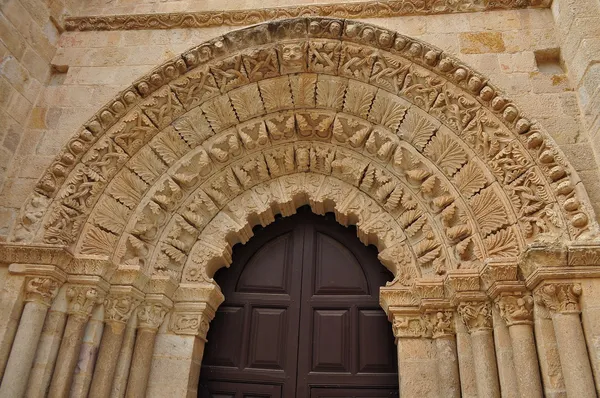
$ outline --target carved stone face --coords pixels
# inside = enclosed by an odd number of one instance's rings
[[[282,69],[284,69],[285,73],[296,72],[300,72],[306,70],[305,53],[305,49],[306,47],[304,43],[292,43],[288,44],[283,44],[280,48],[280,58]]]

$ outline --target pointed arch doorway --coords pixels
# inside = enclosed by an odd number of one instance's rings
[[[224,398],[277,397],[398,397],[398,369],[392,329],[379,304],[379,288],[393,277],[379,262],[375,248],[365,246],[357,239],[355,228],[345,228],[335,221],[332,213],[324,217],[313,214],[308,208],[301,208],[295,216],[280,219],[255,234],[248,244],[235,246],[231,269],[219,271],[214,277],[226,297],[211,325],[203,359],[199,395]]]

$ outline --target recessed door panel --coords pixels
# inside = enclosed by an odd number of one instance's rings
[[[243,307],[238,307],[228,306],[224,304],[217,311],[215,318],[211,323],[207,339],[210,343],[211,349],[205,351],[203,361],[205,364],[210,365],[230,367],[240,367],[240,350],[242,341],[244,337],[243,334],[244,311]]]
[[[272,240],[260,249],[250,260],[245,266],[240,276],[236,291],[241,292],[264,293],[288,293],[289,279],[289,270],[291,260],[289,250],[292,243],[290,234],[286,234]]]
[[[252,368],[274,369],[283,370],[283,359],[286,349],[285,339],[287,332],[287,316],[286,309],[276,308],[254,308],[252,312],[252,325],[250,331],[251,335],[249,347],[250,351],[249,355],[248,366]]]
[[[373,339],[380,339],[384,336],[386,342],[393,341],[394,338],[390,324],[384,312],[380,310],[358,310],[358,335],[359,373],[393,373],[397,366],[394,351],[390,351],[390,344],[373,344]]]
[[[350,330],[350,322],[348,310],[316,310],[314,313],[314,321],[312,349],[313,362],[312,371],[325,372],[325,371],[346,372],[350,371],[350,340],[349,336]]]

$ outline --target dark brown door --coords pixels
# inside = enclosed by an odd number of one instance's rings
[[[267,228],[258,230],[248,244],[235,246],[233,256],[234,261],[230,269],[221,269],[215,277],[226,297],[210,327],[202,365],[200,397],[233,398],[284,397],[282,398],[343,398],[398,397],[398,381],[396,351],[390,325],[378,303],[378,290],[393,276],[378,262],[376,250],[359,242],[354,228],[346,228],[336,223],[332,215],[318,216],[303,208],[293,217],[279,219]]]

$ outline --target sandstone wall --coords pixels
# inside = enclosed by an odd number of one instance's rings
[[[583,120],[580,109],[581,87],[586,87],[586,76],[594,77],[593,59],[600,54],[600,50],[580,50],[590,55],[589,68],[577,69],[580,61],[570,58],[562,71],[558,62],[537,66],[552,50],[567,49],[562,20],[556,8],[557,3],[573,4],[573,0],[556,0],[554,9],[534,9],[372,19],[368,21],[426,41],[454,54],[487,76],[516,100],[529,115],[541,122],[555,139],[579,173],[587,188],[596,213],[600,214],[600,180],[593,147],[600,148],[598,129],[591,137],[586,129],[590,124],[591,116]],[[21,206],[45,168],[79,126],[121,89],[155,66],[196,44],[235,28],[226,26],[217,28],[128,31],[64,32],[56,43],[57,49],[50,62],[66,72],[53,74],[44,89],[41,82],[28,107],[33,110],[10,120],[21,129],[19,135],[24,137],[14,156],[1,156],[7,170],[5,186],[0,193],[0,239],[7,234]],[[113,9],[102,2],[92,2],[74,13],[86,14],[106,12],[110,9],[112,13],[132,11],[145,12],[161,10],[161,5],[168,3],[116,0]],[[217,7],[211,2],[195,2],[208,9]],[[46,64],[44,78],[50,74],[50,65]],[[106,7],[104,11],[95,6],[102,3]],[[582,107],[593,112],[594,106]],[[225,2],[224,7],[230,7],[233,2]],[[260,3],[266,6],[275,5],[267,2]],[[560,23],[555,26],[555,16]]]
[[[15,154],[20,151],[19,146],[26,146],[30,144],[28,140],[30,114],[36,103],[39,95],[43,92],[51,74],[51,61],[55,54],[60,34],[53,20],[59,23],[62,17],[70,7],[61,0],[55,1],[21,0],[6,0],[0,4],[0,190],[4,185]],[[12,212],[5,207],[4,201],[0,207],[0,235],[5,233],[7,223],[12,219]]]

